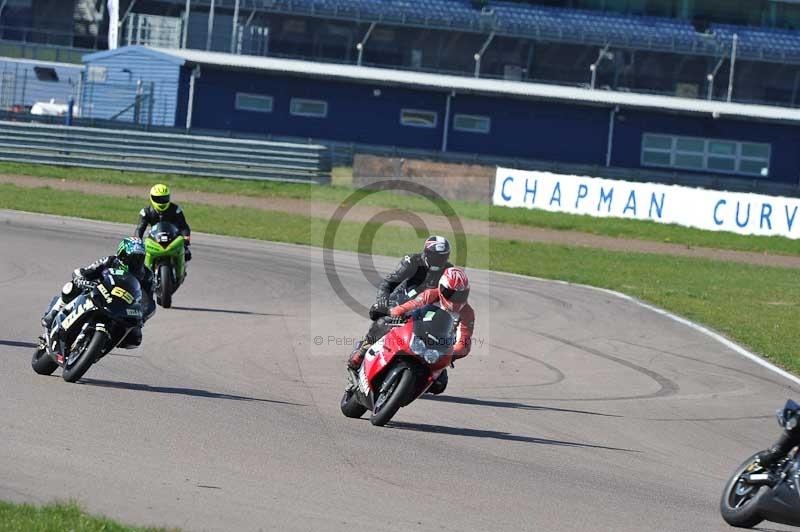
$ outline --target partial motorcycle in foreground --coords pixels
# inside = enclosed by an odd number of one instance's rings
[[[176,226],[167,222],[159,222],[153,226],[144,241],[146,252],[145,265],[154,273],[156,301],[164,308],[170,308],[172,303],[172,297],[174,293],[183,282],[186,274],[185,259],[185,239]]]
[[[121,343],[132,329],[141,325],[143,318],[141,286],[135,276],[123,270],[106,270],[98,281],[74,280],[84,291],[56,316],[51,326],[45,329],[32,358],[32,369],[40,375],[51,375],[59,366],[63,367],[63,379],[68,382],[77,382],[94,363]],[[57,297],[51,301],[49,309],[57,302]]]
[[[357,371],[347,370],[348,383],[340,404],[342,413],[347,417],[360,418],[366,411],[371,411],[370,421],[373,425],[382,426],[389,422],[401,407],[406,406],[426,392],[452,361],[456,337],[454,320],[450,313],[436,306],[428,306],[414,312],[408,321],[396,318],[386,321],[395,325],[390,332],[369,348],[363,362]]]
[[[766,468],[762,466],[758,458],[763,452],[754,454],[741,464],[725,486],[720,503],[720,508],[723,519],[732,526],[743,528],[753,528],[764,520],[794,526],[800,526],[800,457],[796,446]],[[800,421],[800,405],[790,400],[777,412],[778,422],[785,431],[794,431]]]

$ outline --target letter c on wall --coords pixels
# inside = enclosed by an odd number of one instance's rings
[[[511,176],[505,178],[502,185],[501,190],[501,197],[502,197],[504,201],[509,201],[513,198],[509,195],[507,195],[505,190],[507,185],[510,181],[513,182],[514,178]]]
[[[718,210],[721,206],[726,204],[727,202],[726,200],[722,199],[717,202],[717,203],[714,209],[714,213],[713,215],[714,221],[717,226],[720,226],[724,224],[724,220],[719,219],[718,216]]]

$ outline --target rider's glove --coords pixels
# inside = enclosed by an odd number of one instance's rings
[[[392,308],[389,314],[393,317],[400,317],[404,315],[405,314],[405,310],[404,310],[399,306],[395,306],[397,307]]]
[[[73,284],[81,289],[94,288],[97,284],[96,282],[85,279],[81,277],[73,279]]]
[[[383,295],[377,297],[375,304],[376,307],[382,309],[388,309],[389,305],[389,301],[387,296]]]
[[[373,321],[380,319],[380,318],[389,314],[388,301],[388,296],[378,296],[375,303],[370,307],[369,312],[369,318]]]

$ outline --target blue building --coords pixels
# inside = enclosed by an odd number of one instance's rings
[[[113,81],[121,76],[153,84],[153,105],[160,124],[196,129],[309,138],[439,151],[472,153],[588,165],[669,170],[797,183],[800,175],[800,110],[785,108],[464,77],[189,50],[169,50],[133,46],[84,56],[89,75]],[[95,95],[102,92],[102,83],[94,83]],[[95,104],[96,116],[105,111]]]
[[[80,86],[82,73],[85,67],[79,65],[23,59],[0,58],[0,109],[5,109],[20,106],[28,108],[39,102],[52,102],[60,104],[66,104],[71,96],[74,96]]]

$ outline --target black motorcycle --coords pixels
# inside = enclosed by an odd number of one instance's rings
[[[723,519],[732,526],[743,528],[752,528],[765,520],[793,526],[800,526],[800,455],[796,446],[769,467],[763,467],[758,460],[759,453],[754,454],[741,464],[727,483],[721,498],[720,508]],[[800,421],[800,405],[790,400],[777,412],[778,422],[784,430],[794,431]]]
[[[51,375],[59,366],[63,367],[63,379],[68,382],[77,382],[94,363],[121,343],[132,329],[142,324],[143,317],[141,288],[138,280],[125,270],[106,270],[97,282],[77,279],[72,282],[83,288],[83,292],[55,317],[50,328],[46,328],[32,357],[32,369],[40,375]],[[54,298],[48,308],[52,308],[58,298]]]

